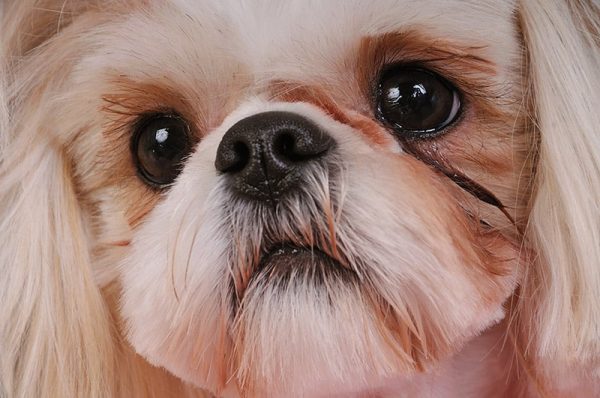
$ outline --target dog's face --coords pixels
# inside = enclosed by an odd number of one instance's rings
[[[140,355],[187,381],[214,391],[232,390],[279,395],[360,386],[432,367],[504,316],[504,304],[518,282],[520,255],[518,224],[523,221],[530,166],[527,156],[531,139],[522,116],[521,44],[512,1],[408,1],[247,2],[137,1],[77,18],[50,46],[60,48],[67,63],[58,105],[69,111],[52,119],[72,162],[79,201],[83,207],[94,254],[93,265],[100,287],[118,286],[120,294],[113,302],[124,335]]]

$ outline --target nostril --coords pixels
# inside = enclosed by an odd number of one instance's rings
[[[281,159],[296,162],[301,162],[306,161],[323,156],[333,145],[333,141],[328,135],[317,129],[309,131],[304,131],[301,129],[291,130],[283,129],[275,133],[272,146],[273,154]]]
[[[242,170],[246,167],[250,160],[251,155],[251,151],[247,143],[241,140],[239,141],[229,142],[219,148],[216,162],[216,166],[218,170],[224,173],[234,173]]]
[[[248,163],[250,159],[250,150],[247,144],[243,142],[236,142],[233,146],[234,157],[231,165],[228,171],[233,172],[240,171],[245,168]]]

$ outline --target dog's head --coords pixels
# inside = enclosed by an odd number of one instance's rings
[[[141,356],[188,382],[211,390],[283,395],[366,383],[430,368],[488,327],[511,315],[521,340],[533,343],[530,356],[589,361],[596,358],[600,312],[591,300],[600,286],[600,275],[592,269],[600,257],[598,200],[600,196],[598,119],[598,57],[593,37],[577,31],[582,27],[594,32],[593,5],[535,2],[490,1],[248,2],[140,1],[113,2],[24,1],[5,11],[5,53],[9,66],[6,128],[2,133],[1,285],[9,306],[1,314],[23,322],[3,329],[2,342],[14,342],[15,374],[24,375],[35,355],[60,359],[54,348],[71,343],[64,366],[106,368],[111,322]],[[102,379],[90,379],[81,391]]]

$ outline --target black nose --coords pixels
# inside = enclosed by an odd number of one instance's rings
[[[260,200],[275,200],[297,187],[303,171],[310,163],[323,157],[334,145],[333,139],[317,125],[304,117],[290,112],[273,111],[254,115],[241,120],[231,127],[224,136],[217,151],[215,166],[220,172],[229,174],[232,178],[232,187],[239,193]]]

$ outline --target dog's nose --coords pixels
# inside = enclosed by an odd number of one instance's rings
[[[333,139],[317,125],[304,117],[295,113],[279,111],[270,111],[250,116],[238,122],[227,131],[218,147],[215,165],[219,171],[230,175],[233,189],[239,193],[260,200],[276,200],[285,193],[296,188],[304,169],[330,151],[334,144]]]

